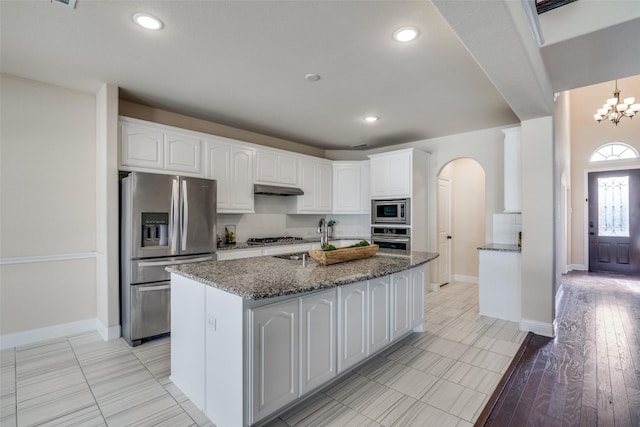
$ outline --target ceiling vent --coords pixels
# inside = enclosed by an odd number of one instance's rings
[[[59,3],[64,5],[72,9],[75,9],[77,0],[50,0],[52,4],[53,3]]]

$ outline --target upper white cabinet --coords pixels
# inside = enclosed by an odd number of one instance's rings
[[[201,142],[198,138],[182,134],[165,132],[165,168],[169,170],[184,173],[200,174],[201,163],[200,159],[201,147]]]
[[[131,123],[121,122],[120,125],[121,149],[121,157],[120,162],[122,166],[135,166],[145,168],[160,169],[164,169],[164,135],[161,129]]]
[[[120,124],[121,149],[120,165],[123,169],[130,170],[141,168],[146,169],[157,169],[172,173],[201,175],[201,141],[198,137],[187,132],[178,132],[159,125],[148,125],[140,121],[129,119],[125,120],[121,119]]]
[[[520,127],[514,127],[501,130],[505,134],[504,141],[504,196],[505,212],[521,212],[521,156]]]
[[[369,175],[369,162],[359,162],[335,161],[333,164],[333,213],[342,214],[365,214],[370,212]]]
[[[385,153],[370,155],[371,197],[375,198],[380,197],[412,197],[412,164],[413,149],[409,149]]]
[[[299,160],[300,170],[298,183],[305,194],[297,197],[297,208],[296,213],[330,213],[332,209],[332,162],[327,160],[317,159],[304,157]]]
[[[283,153],[279,151],[272,150],[256,149],[255,176],[255,181],[265,183],[287,185],[298,185],[298,159],[296,156]]]
[[[217,205],[219,213],[254,213],[253,178],[253,150],[249,148],[218,138],[205,141],[205,177],[217,180]]]

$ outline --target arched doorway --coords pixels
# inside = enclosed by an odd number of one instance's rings
[[[481,165],[475,160],[468,158],[459,158],[448,163],[441,169],[437,177],[438,181],[437,190],[437,216],[436,220],[437,234],[437,249],[440,255],[435,266],[436,271],[434,276],[437,284],[441,286],[454,281],[462,281],[474,283],[478,282],[479,269],[478,254],[477,248],[485,243],[485,172]]]

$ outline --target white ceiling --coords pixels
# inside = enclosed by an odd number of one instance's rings
[[[483,2],[436,2],[437,8],[429,1],[122,1],[78,0],[75,10],[47,0],[21,1],[0,0],[1,71],[94,94],[104,82],[120,86],[121,98],[171,111],[325,149],[345,149],[365,143],[369,148],[512,124],[536,114],[548,114],[552,90],[571,88],[571,83],[554,84],[546,75],[566,78],[568,65],[557,59],[559,67],[534,61],[521,44],[532,42],[529,29],[518,20],[517,2],[491,0]],[[522,41],[501,43],[472,43],[490,32],[482,29],[502,29],[516,26]],[[455,11],[446,11],[445,3],[458,10],[482,4],[487,17],[476,16],[477,27],[463,23],[469,31],[459,29]],[[163,19],[164,30],[152,33],[133,24],[131,16],[142,10]],[[390,38],[395,28],[413,24],[422,30],[418,40],[400,45]],[[588,46],[569,44],[573,56],[594,57]],[[369,113],[382,118],[376,124],[367,124],[362,120]],[[317,73],[322,77],[317,83],[304,80],[306,73]],[[603,82],[580,75],[580,85]],[[640,20],[632,21],[626,31],[637,30]],[[503,12],[494,23],[494,5]],[[550,56],[564,58],[560,47]],[[512,63],[503,68],[504,57]]]

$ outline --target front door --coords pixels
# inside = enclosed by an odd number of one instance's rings
[[[640,169],[588,173],[589,246],[589,270],[615,272],[630,274],[640,274]]]

